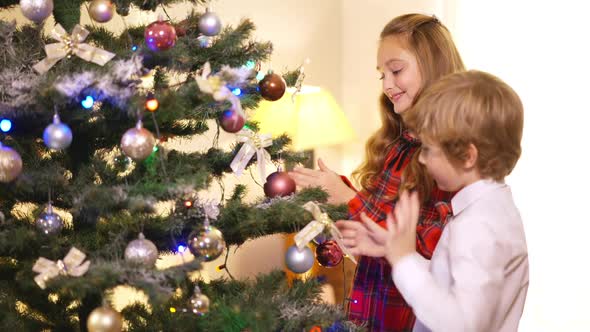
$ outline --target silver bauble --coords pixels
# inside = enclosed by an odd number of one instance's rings
[[[199,30],[203,35],[208,36],[214,36],[218,34],[221,30],[221,25],[222,27],[221,21],[217,15],[213,12],[207,11],[200,18],[198,24]]]
[[[46,146],[51,149],[57,150],[61,150],[67,148],[71,144],[73,136],[70,128],[65,124],[61,123],[59,116],[56,114],[53,119],[53,123],[47,126],[44,131],[43,135],[43,139]]]
[[[41,23],[52,14],[54,6],[52,0],[20,0],[20,7],[22,12],[24,16],[33,21],[37,23]]]
[[[43,234],[49,236],[58,234],[63,228],[64,224],[60,216],[53,212],[51,205],[49,205],[46,211],[41,213],[36,220],[35,223],[36,228]]]
[[[130,242],[127,246],[125,250],[125,260],[131,263],[141,265],[147,267],[153,267],[158,259],[158,252],[157,248],[154,243],[149,240],[145,239],[144,233],[140,233],[137,239]]]
[[[220,256],[226,248],[226,245],[221,232],[216,228],[212,226],[204,226],[194,231],[188,236],[188,247],[191,252],[196,258],[200,258],[206,261],[210,261],[214,260]]]
[[[115,11],[115,5],[109,0],[93,0],[90,5],[88,9],[89,15],[93,20],[100,23],[104,23],[110,21],[114,15]]]
[[[135,160],[144,160],[152,153],[155,145],[155,139],[152,133],[144,128],[143,127],[141,121],[138,121],[137,126],[126,131],[121,140],[121,148],[127,156]]]
[[[194,295],[190,298],[190,309],[192,313],[199,315],[203,315],[209,312],[210,301],[208,297],[206,295],[202,294],[200,290],[197,285],[197,287],[195,287],[195,291]]]
[[[0,182],[6,183],[10,182],[20,175],[22,168],[22,160],[19,154],[13,149],[9,147],[5,146],[0,143]]]
[[[295,273],[302,273],[306,272],[311,269],[313,265],[315,260],[313,252],[307,245],[300,251],[296,245],[291,245],[287,250],[285,257],[285,262],[289,270]]]
[[[87,328],[89,332],[118,332],[122,331],[123,321],[120,313],[109,307],[102,306],[93,310],[88,317],[87,322]]]

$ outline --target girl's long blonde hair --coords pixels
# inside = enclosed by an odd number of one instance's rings
[[[381,42],[385,37],[394,36],[401,36],[408,48],[416,57],[423,81],[422,90],[438,79],[448,74],[465,70],[463,62],[448,30],[436,17],[419,14],[407,14],[395,18],[386,25],[380,34]],[[371,192],[375,189],[376,185],[374,180],[383,170],[387,153],[398,138],[403,128],[403,122],[401,116],[393,111],[393,105],[386,95],[382,93],[380,97],[381,118],[382,124],[381,128],[370,137],[366,145],[366,151],[365,160],[358,169],[353,172],[354,179],[361,185],[362,189]],[[433,187],[433,182],[424,169],[418,162],[419,151],[417,151],[405,170],[399,192],[405,189],[417,189],[423,199],[427,198]],[[419,98],[419,93],[414,102]]]

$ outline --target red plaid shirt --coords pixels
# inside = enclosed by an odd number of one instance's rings
[[[412,310],[394,285],[391,274],[391,267],[384,258],[375,258],[362,256],[357,265],[353,287],[350,298],[348,312],[348,318],[358,324],[366,324],[369,331],[411,331],[416,320]],[[386,215],[392,210],[395,204],[392,200],[387,200],[386,196],[395,197],[400,185],[402,172],[411,159],[416,149],[420,146],[420,142],[404,131],[401,137],[392,147],[388,154],[383,171],[376,180],[377,186],[372,194],[361,190],[349,203],[349,218],[355,220],[360,220],[360,213],[364,212],[373,220],[379,221],[380,225],[384,228]],[[435,189],[429,201],[421,207],[420,218],[417,228],[417,251],[429,260],[441,235],[449,210],[451,194]]]

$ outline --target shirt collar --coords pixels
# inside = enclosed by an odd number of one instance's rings
[[[501,182],[489,179],[483,179],[475,182],[461,189],[451,200],[452,211],[455,217],[470,205],[482,197],[489,192],[507,186],[503,181]]]

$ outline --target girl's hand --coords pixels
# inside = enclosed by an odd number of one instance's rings
[[[329,194],[328,203],[333,204],[346,204],[356,195],[355,191],[347,186],[342,180],[339,175],[326,166],[321,159],[318,159],[319,171],[301,167],[296,167],[293,171],[289,172],[289,176],[294,180],[299,188],[316,187],[321,187]]]

